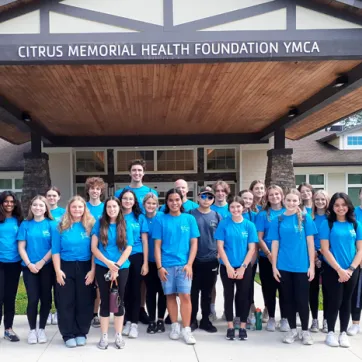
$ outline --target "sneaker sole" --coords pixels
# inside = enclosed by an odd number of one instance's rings
[[[133,339],[137,339],[138,337],[138,335],[136,336],[129,335],[128,338]]]
[[[97,344],[98,349],[104,350],[108,349],[108,345],[104,347],[102,347],[98,345]]]
[[[326,342],[325,343],[326,345],[330,347],[338,347],[341,345],[337,344],[335,345],[329,344]]]
[[[49,341],[45,340],[47,341],[38,341],[39,344],[45,344]]]
[[[309,329],[310,332],[314,333],[318,333],[319,331],[319,329]]]
[[[146,331],[148,335],[149,334],[155,334],[158,332],[154,331]]]

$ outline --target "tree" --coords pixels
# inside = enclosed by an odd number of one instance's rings
[[[339,125],[343,125],[345,130],[359,125],[362,125],[362,112],[358,112],[342,120],[337,123]]]

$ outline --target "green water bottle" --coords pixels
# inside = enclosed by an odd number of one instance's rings
[[[256,330],[262,330],[262,312],[260,308],[257,308],[255,312],[256,324]]]

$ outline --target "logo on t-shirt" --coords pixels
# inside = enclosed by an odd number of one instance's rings
[[[136,229],[140,228],[140,224],[138,223],[133,223],[131,224],[132,228]]]
[[[44,237],[49,237],[50,236],[50,232],[47,230],[43,230],[42,234],[43,234]]]
[[[85,232],[81,232],[81,236],[83,240],[84,239],[89,238],[88,234]]]
[[[181,232],[184,233],[189,232],[190,231],[190,227],[186,225],[181,225]]]
[[[349,232],[350,230],[350,234],[352,238],[356,238],[356,233],[354,229],[350,229]]]
[[[212,220],[211,222],[210,220],[210,227],[214,229],[216,229],[218,225],[218,223],[217,222]]]
[[[248,236],[248,232],[246,231],[242,231],[241,233],[243,238],[247,238]]]

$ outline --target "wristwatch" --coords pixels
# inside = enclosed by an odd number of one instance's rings
[[[355,269],[352,265],[348,267],[348,270],[351,270],[353,273],[356,269],[356,267]]]
[[[240,266],[246,269],[247,267],[247,263],[246,265],[245,263]]]

